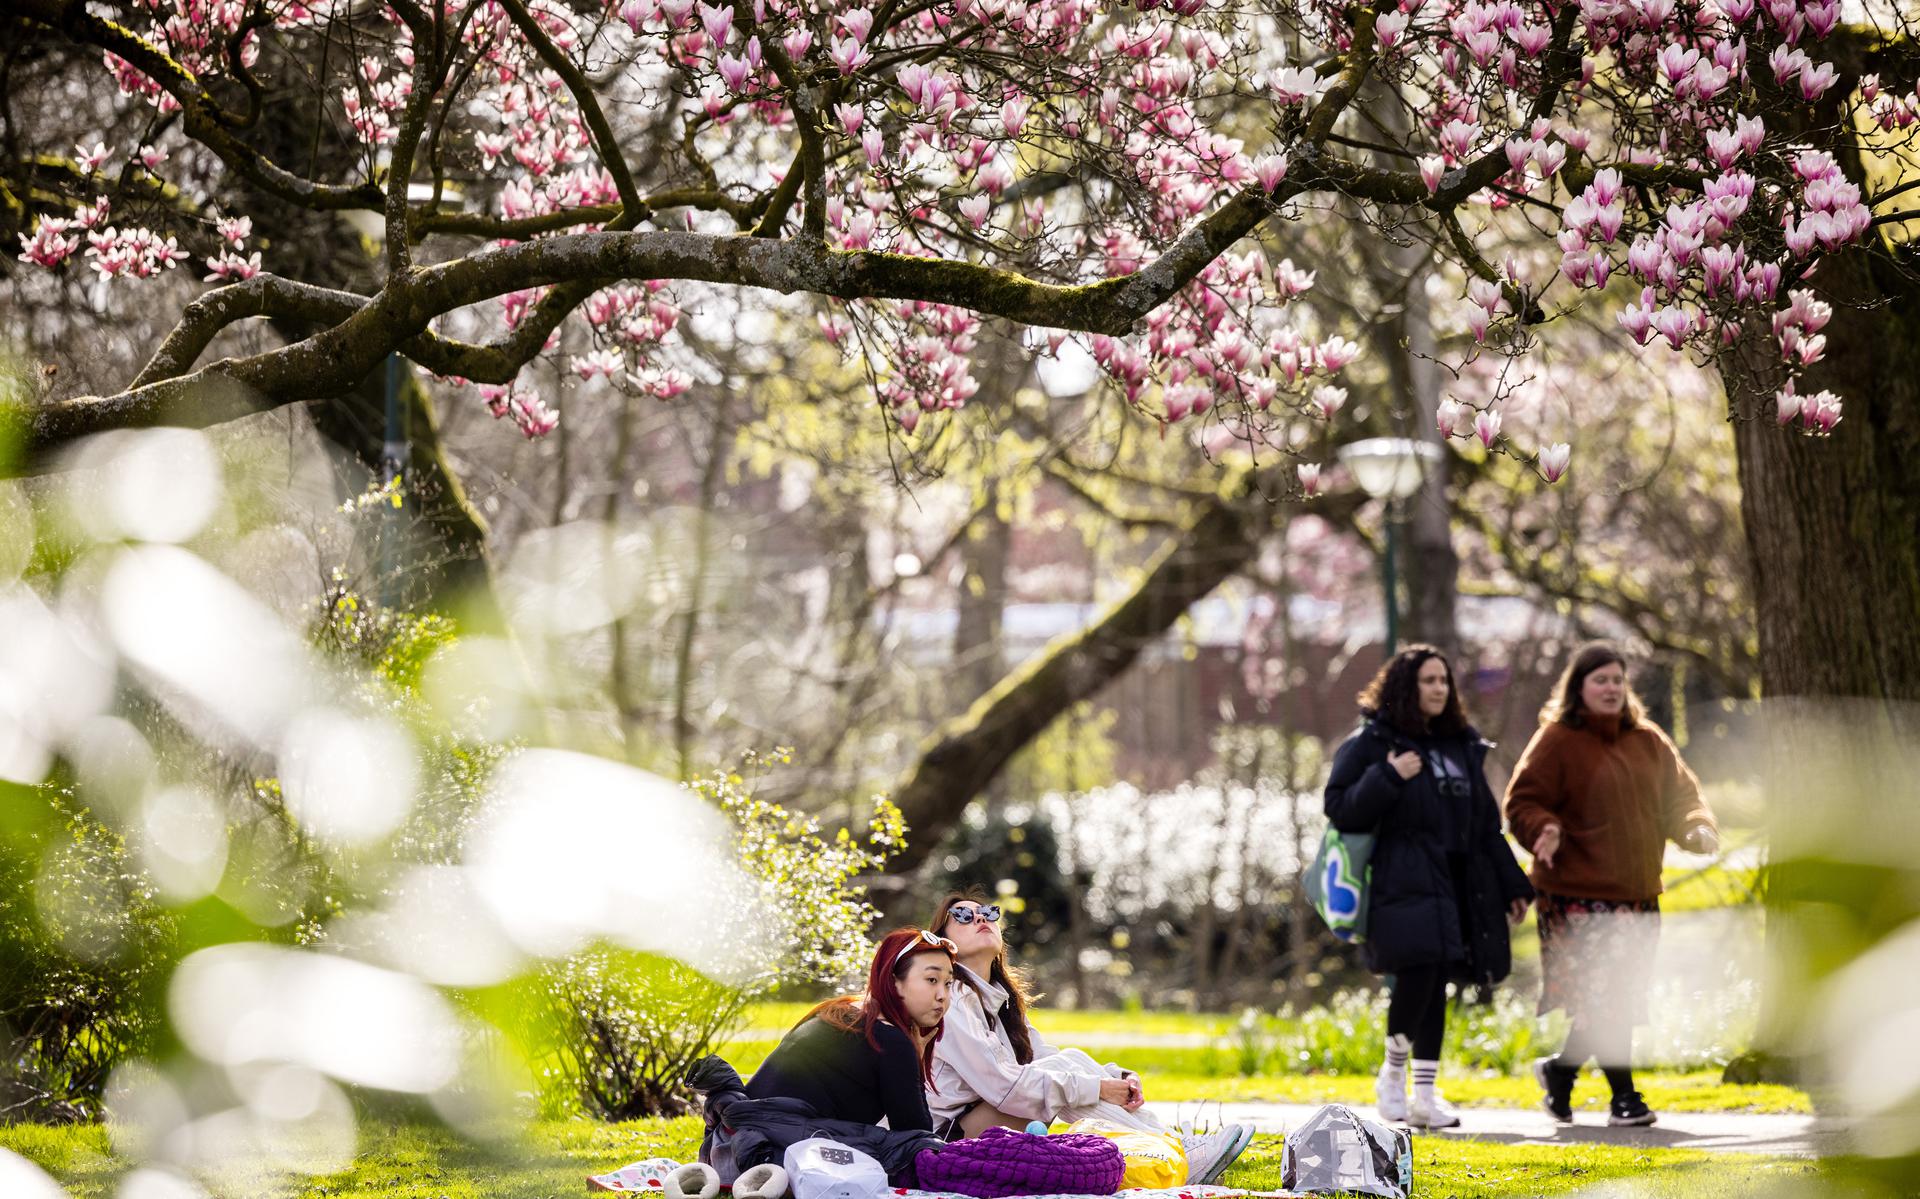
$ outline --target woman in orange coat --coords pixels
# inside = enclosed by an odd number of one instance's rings
[[[1572,1025],[1561,1054],[1535,1063],[1536,1075],[1546,1093],[1542,1105],[1562,1123],[1572,1120],[1571,1093],[1580,1068],[1596,1057],[1612,1088],[1610,1125],[1647,1125],[1657,1119],[1633,1085],[1630,1065],[1634,1025],[1646,1022],[1648,988],[1658,939],[1662,860],[1668,839],[1697,854],[1715,852],[1718,832],[1695,777],[1666,735],[1650,722],[1627,677],[1625,659],[1614,646],[1599,641],[1580,648],[1566,668],[1508,785],[1505,811],[1516,840],[1531,851],[1543,976],[1540,1013],[1565,1008]]]

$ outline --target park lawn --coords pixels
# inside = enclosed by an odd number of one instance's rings
[[[349,1170],[287,1183],[263,1170],[211,1182],[212,1199],[536,1199],[587,1194],[583,1178],[643,1157],[692,1159],[701,1129],[697,1119],[677,1119],[605,1124],[580,1121],[537,1123],[518,1136],[496,1137],[479,1144],[461,1140],[445,1129],[412,1124],[364,1129],[359,1153]],[[1631,1195],[1702,1199],[1752,1195],[1772,1181],[1809,1180],[1821,1167],[1807,1161],[1746,1155],[1574,1145],[1517,1146],[1422,1136],[1415,1141],[1416,1194],[1424,1199],[1503,1199],[1567,1193],[1604,1183],[1632,1182]],[[96,1126],[68,1127],[0,1126],[0,1147],[20,1153],[48,1171],[78,1199],[109,1199],[126,1166],[113,1157],[104,1130]],[[1227,1174],[1225,1184],[1269,1191],[1279,1187],[1281,1138],[1263,1135]]]
[[[1238,1014],[1173,1011],[1047,1010],[1031,1013],[1049,1039],[1057,1040],[1086,1034],[1140,1036],[1148,1043],[1163,1037],[1194,1037],[1217,1038],[1228,1034]],[[799,1021],[814,1005],[803,1003],[765,1003],[750,1005],[744,1013],[742,1027],[761,1031],[786,1030]]]
[[[1341,1103],[1370,1108],[1374,1101],[1374,1076],[1315,1074],[1291,1075],[1217,1076],[1145,1073],[1143,1079],[1149,1099],[1170,1101],[1320,1103]],[[1657,1111],[1811,1114],[1813,1109],[1808,1094],[1795,1088],[1772,1085],[1736,1086],[1722,1084],[1718,1071],[1670,1072],[1636,1071],[1635,1078],[1650,1106]],[[1441,1090],[1450,1102],[1469,1107],[1528,1109],[1536,1106],[1541,1092],[1532,1078],[1464,1073],[1442,1075]],[[1576,1111],[1606,1113],[1608,1092],[1603,1079],[1590,1071],[1574,1094]]]
[[[1232,1050],[1207,1047],[1155,1048],[1100,1048],[1092,1050],[1101,1060],[1115,1060],[1140,1071],[1151,1099],[1169,1101],[1326,1103],[1335,1102],[1370,1106],[1373,1101],[1373,1076],[1349,1074],[1239,1074],[1232,1069]],[[1636,1079],[1653,1109],[1680,1112],[1733,1112],[1809,1114],[1813,1111],[1808,1094],[1796,1088],[1774,1085],[1736,1086],[1721,1083],[1718,1070],[1675,1071],[1636,1071]],[[1450,1070],[1443,1074],[1443,1092],[1458,1105],[1500,1108],[1531,1108],[1539,1101],[1539,1089],[1530,1076],[1501,1076]],[[718,1051],[744,1075],[749,1075],[778,1043],[770,1040],[733,1041]],[[1605,1112],[1607,1091],[1604,1082],[1589,1070],[1575,1094],[1577,1110]]]

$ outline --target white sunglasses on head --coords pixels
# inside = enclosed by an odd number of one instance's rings
[[[941,949],[957,957],[958,945],[951,940],[926,930],[920,930],[916,938],[904,944],[889,966],[890,971],[897,971],[901,961],[914,952],[922,952],[927,948]]]

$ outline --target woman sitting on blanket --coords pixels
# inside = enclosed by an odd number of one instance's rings
[[[1168,1132],[1144,1106],[1144,1093],[1138,1075],[1111,1063],[1102,1065],[1079,1049],[1057,1049],[1047,1044],[1026,1019],[1031,998],[1024,975],[1008,966],[999,909],[978,888],[945,896],[928,926],[957,945],[954,993],[942,1036],[934,1043],[929,1103],[936,1131],[949,1139],[976,1135],[993,1126],[1023,1128],[1032,1120],[1071,1122],[1089,1117],[1124,1128],[1153,1132]],[[1251,1128],[1228,1124],[1211,1134],[1183,1134],[1188,1163],[1188,1185],[1212,1184],[1251,1142]]]
[[[871,964],[865,994],[831,999],[813,1008],[786,1036],[755,1072],[745,1091],[750,1099],[789,1097],[806,1102],[820,1117],[870,1124],[884,1122],[893,1130],[930,1130],[933,1126],[927,1100],[934,1050],[950,1000],[956,948],[951,940],[911,927],[895,930],[881,940]]]

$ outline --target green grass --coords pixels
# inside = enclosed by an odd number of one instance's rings
[[[1116,1061],[1142,1073],[1152,1098],[1176,1101],[1372,1102],[1372,1076],[1356,1073],[1238,1074],[1238,1055],[1231,1036],[1235,1018],[1221,1014],[1048,1011],[1036,1013],[1036,1022],[1055,1043],[1071,1044],[1077,1035],[1205,1036],[1220,1043],[1194,1046],[1089,1047],[1096,1058]],[[1636,1075],[1656,1111],[1810,1113],[1812,1105],[1804,1091],[1782,1086],[1726,1086],[1714,1070],[1648,1070]],[[1472,1106],[1528,1108],[1538,1100],[1537,1087],[1523,1072],[1509,1077],[1452,1067],[1442,1077],[1449,1099]],[[785,1028],[805,1012],[807,1004],[761,1005],[749,1011],[745,1027],[756,1030]],[[753,1071],[778,1042],[754,1037],[732,1042],[720,1051],[744,1074]],[[1604,1084],[1590,1073],[1575,1098],[1585,1110],[1604,1111]]]
[[[622,1124],[546,1123],[475,1145],[443,1129],[412,1125],[364,1129],[360,1151],[349,1170],[305,1179],[282,1179],[263,1171],[216,1181],[209,1189],[215,1199],[335,1199],[540,1199],[587,1194],[583,1177],[652,1155],[690,1161],[696,1150],[700,1125],[694,1119],[636,1121]],[[1502,1199],[1568,1193],[1608,1182],[1632,1184],[1630,1195],[1695,1199],[1747,1196],[1769,1183],[1813,1182],[1821,1169],[1811,1161],[1587,1145],[1504,1145],[1421,1136],[1415,1143],[1416,1194],[1422,1199]],[[109,1199],[126,1167],[112,1157],[104,1130],[97,1127],[55,1128],[19,1126],[0,1128],[0,1145],[40,1164],[79,1199]],[[1227,1185],[1263,1190],[1279,1189],[1281,1139],[1262,1136],[1224,1179]]]
[[[1088,1033],[1137,1035],[1149,1038],[1189,1035],[1213,1037],[1225,1035],[1238,1015],[1216,1013],[1047,1010],[1035,1013],[1035,1018],[1049,1038],[1058,1040]],[[756,1030],[785,1030],[798,1022],[813,1005],[809,1003],[764,1003],[750,1006],[745,1013],[743,1027]]]
[[[1339,1103],[1370,1107],[1374,1101],[1372,1075],[1260,1075],[1248,1077],[1215,1077],[1149,1073],[1142,1075],[1151,1100],[1244,1102]],[[1717,1070],[1682,1073],[1637,1072],[1635,1078],[1653,1109],[1663,1111],[1810,1114],[1813,1108],[1806,1093],[1784,1085],[1731,1086],[1720,1083]],[[1464,1107],[1531,1109],[1540,1097],[1539,1087],[1529,1078],[1467,1074],[1442,1074],[1441,1089],[1449,1100]],[[1605,1113],[1608,1090],[1603,1080],[1590,1073],[1575,1092],[1575,1110]]]

